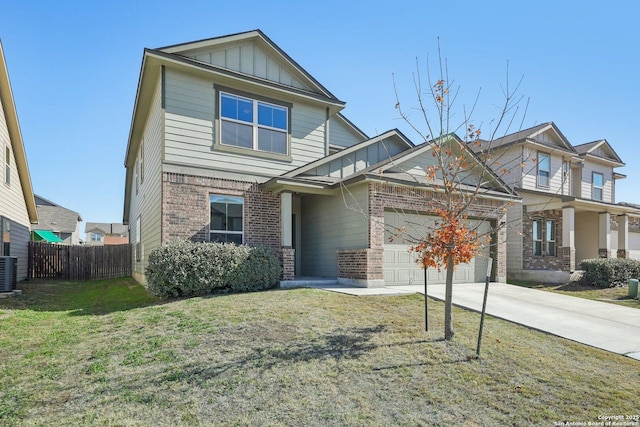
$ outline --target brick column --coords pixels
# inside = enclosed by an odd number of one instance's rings
[[[282,280],[294,280],[295,272],[295,249],[291,248],[281,248],[280,255],[280,259],[282,267]]]
[[[575,207],[564,207],[562,210],[562,246],[560,249],[560,254],[562,257],[562,267],[563,271],[568,271],[570,272],[575,270]]]

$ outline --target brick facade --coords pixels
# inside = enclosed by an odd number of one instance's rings
[[[571,251],[570,248],[563,248],[562,236],[563,232],[562,227],[562,222],[563,214],[561,209],[541,211],[542,212],[527,212],[525,206],[523,209],[523,221],[522,225],[523,229],[523,266],[525,270],[543,270],[566,271],[571,271],[572,269],[568,268],[573,258],[573,264],[575,264],[575,250]],[[534,256],[533,251],[533,219],[543,219],[543,228],[546,220],[555,220],[555,256]]]
[[[368,186],[369,240],[369,248],[364,249],[344,250],[338,252],[338,276],[342,278],[349,278],[369,281],[383,280],[384,215],[385,209],[396,209],[427,214],[432,208],[432,202],[435,197],[442,197],[441,193],[435,193],[430,189],[401,186],[385,183],[372,183]],[[500,208],[502,202],[486,199],[470,207],[467,213],[470,218],[474,217],[493,220],[497,223],[506,223],[506,215]],[[504,227],[498,231],[493,240],[492,255],[498,260],[495,264],[495,275],[502,280],[506,279],[506,231]]]
[[[213,194],[221,195],[240,196],[244,198],[243,216],[244,232],[244,244],[270,248],[281,260],[285,277],[292,278],[294,266],[294,249],[281,248],[280,199],[278,195],[260,189],[257,183],[173,173],[164,173],[162,187],[163,196],[162,215],[162,244],[173,241],[188,239],[195,241],[207,241],[209,237],[210,211],[209,196]]]

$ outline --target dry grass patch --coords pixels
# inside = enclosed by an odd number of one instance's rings
[[[594,421],[602,414],[632,414],[637,412],[637,390],[640,383],[640,366],[637,361],[580,345],[489,317],[486,322],[482,359],[473,359],[479,314],[455,309],[456,336],[453,342],[442,341],[443,305],[430,301],[430,333],[423,332],[423,301],[420,296],[358,297],[306,289],[217,296],[170,301],[154,299],[129,279],[103,282],[25,285],[22,298],[0,301],[3,333],[0,337],[0,424],[15,425],[474,425],[552,425],[555,420]]]

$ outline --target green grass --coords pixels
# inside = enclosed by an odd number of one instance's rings
[[[567,284],[542,284],[535,282],[516,281],[510,280],[509,283],[519,286],[543,290],[571,296],[611,303],[640,309],[640,301],[636,298],[629,298],[627,286],[607,288],[603,288],[581,285],[576,282],[571,282]]]
[[[215,296],[180,300],[157,300],[130,279],[80,283],[21,283],[22,297],[0,300],[0,425],[298,425],[313,426],[338,425],[468,425],[552,425],[559,421],[597,421],[599,415],[636,414],[640,372],[640,362],[537,332],[490,317],[486,319],[481,359],[473,358],[480,315],[459,309],[454,310],[456,336],[452,342],[442,341],[443,304],[429,301],[430,332],[423,331],[423,300],[421,296],[359,297],[306,289]]]

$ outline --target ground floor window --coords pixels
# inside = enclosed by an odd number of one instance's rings
[[[535,256],[556,256],[556,231],[555,220],[551,219],[535,218],[532,221],[533,254]]]
[[[210,229],[209,240],[219,242],[227,242],[239,244],[243,244],[243,209],[244,201],[242,197],[238,197],[222,195],[210,195]]]

